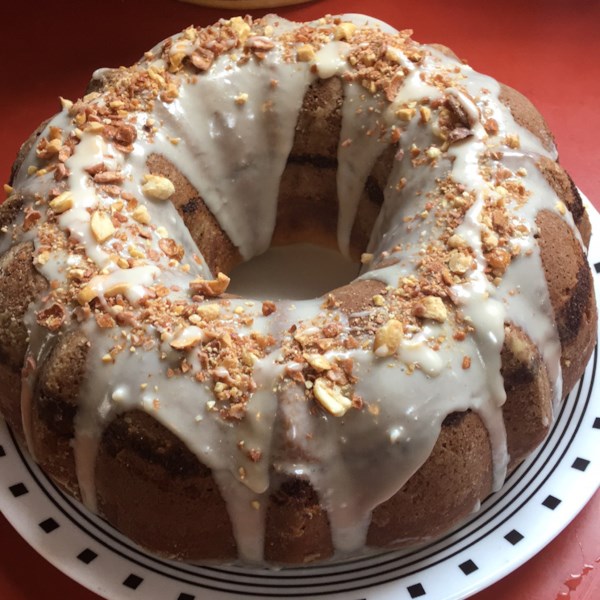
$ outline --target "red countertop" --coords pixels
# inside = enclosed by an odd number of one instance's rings
[[[315,18],[327,13],[353,12],[368,13],[399,28],[413,28],[418,41],[445,43],[478,70],[491,75],[523,92],[538,106],[556,136],[562,164],[594,204],[600,209],[600,18],[600,0],[535,0],[505,0],[501,2],[430,0],[426,2],[379,0],[324,0],[278,10],[281,15],[298,20]],[[167,0],[105,0],[101,2],[73,2],[57,0],[50,2],[13,2],[0,8],[3,30],[0,39],[0,115],[0,181],[8,181],[10,166],[20,144],[41,121],[58,110],[58,95],[74,99],[81,95],[95,67],[130,64],[159,40],[190,24],[204,25],[230,13]],[[600,492],[595,496],[568,528],[532,560],[496,584],[475,596],[476,600],[591,600],[600,597]],[[26,544],[4,518],[0,517],[0,598],[4,600],[25,600],[55,598],[90,600],[99,598],[61,574]]]

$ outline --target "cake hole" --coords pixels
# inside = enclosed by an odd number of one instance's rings
[[[300,300],[318,297],[336,288],[347,284],[357,277],[360,265],[345,258],[339,252],[310,244],[292,244],[294,245],[272,247],[263,254],[237,266],[230,274],[231,282],[227,292],[245,297],[262,300],[268,299],[275,300],[284,298]]]

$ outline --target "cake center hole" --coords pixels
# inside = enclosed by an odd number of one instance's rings
[[[359,265],[346,259],[339,252],[309,244],[294,244],[287,246],[272,247],[263,254],[237,266],[230,274],[231,280],[228,292],[245,297],[262,300],[267,299],[275,300],[284,298],[299,300],[319,297],[331,290],[349,283],[358,275]]]

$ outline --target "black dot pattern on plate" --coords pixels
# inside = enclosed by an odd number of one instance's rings
[[[140,585],[143,581],[143,578],[140,577],[134,574],[131,574],[123,581],[123,585],[131,589],[136,590]]]
[[[577,457],[571,466],[574,469],[581,471],[585,471],[590,463],[590,461],[586,459],[581,458]]]
[[[555,496],[549,495],[548,495],[542,503],[542,505],[551,510],[553,510],[561,503],[561,499],[556,498]]]
[[[469,575],[474,572],[480,568],[470,559],[458,565],[461,570],[465,575]]]
[[[507,541],[513,545],[515,545],[521,541],[524,537],[521,533],[514,529],[504,536]]]
[[[28,490],[26,486],[22,483],[18,483],[11,486],[9,488],[10,491],[15,498],[18,497],[22,496],[28,493]]]
[[[50,533],[59,528],[59,524],[52,518],[49,518],[39,523],[39,527],[46,533]]]
[[[407,587],[407,590],[411,598],[416,598],[421,597],[426,595],[425,589],[423,587],[420,583],[418,583]]]
[[[90,564],[91,562],[97,558],[98,554],[92,550],[88,548],[86,548],[86,549],[79,553],[77,557],[80,561],[86,564]]]
[[[185,593],[181,593],[177,598],[177,600],[195,600],[195,596],[190,594]]]
[[[600,262],[594,264],[594,268],[596,272],[596,273],[600,273]]]
[[[6,456],[6,453],[2,445],[0,445],[0,457],[2,457]],[[597,420],[600,421],[600,419]]]
[[[600,417],[596,417],[593,424],[593,428],[596,429],[600,429]],[[2,455],[1,452],[1,446],[0,449],[0,456]]]

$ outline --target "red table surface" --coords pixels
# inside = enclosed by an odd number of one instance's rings
[[[562,163],[596,207],[600,209],[600,22],[600,1],[545,0],[541,1],[507,0],[503,2],[432,0],[425,2],[381,0],[325,0],[277,10],[281,15],[298,20],[312,19],[327,13],[353,12],[368,13],[399,28],[413,28],[417,40],[445,43],[478,70],[491,75],[525,93],[543,113],[557,139]],[[8,181],[11,164],[20,144],[39,122],[58,110],[58,95],[73,99],[81,95],[95,67],[131,64],[154,43],[190,24],[205,25],[231,13],[168,0],[105,0],[101,2],[24,2],[18,0],[0,7],[0,21],[3,25],[0,40],[0,114],[4,115],[0,135],[0,181]],[[475,596],[476,600],[566,600],[592,600],[600,597],[600,492],[592,500],[568,528],[532,560],[491,587]],[[4,518],[0,517],[0,598],[4,600],[63,598],[90,600],[99,598],[52,567],[22,540]],[[258,15],[265,11],[250,11]]]

